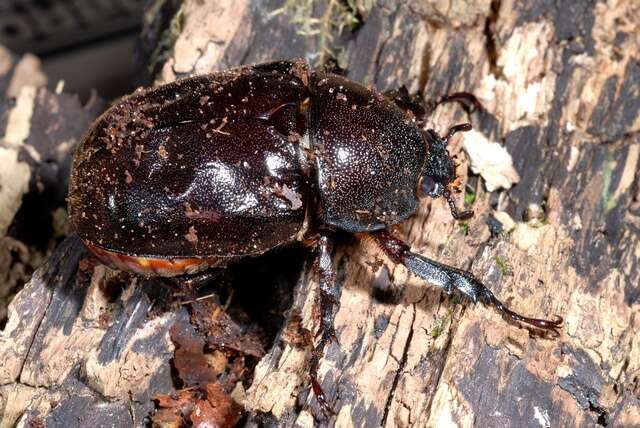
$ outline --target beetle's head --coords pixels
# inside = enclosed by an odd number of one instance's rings
[[[428,154],[420,183],[420,191],[421,195],[433,197],[433,198],[444,196],[448,201],[453,217],[457,219],[466,219],[473,215],[473,211],[465,211],[459,212],[456,206],[452,194],[460,191],[460,181],[456,175],[455,168],[455,164],[446,147],[451,137],[458,132],[471,130],[471,125],[468,123],[452,126],[445,137],[442,137],[433,130],[430,129],[423,133],[428,150]]]

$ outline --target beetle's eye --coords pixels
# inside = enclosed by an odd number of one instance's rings
[[[424,176],[421,185],[421,192],[422,196],[429,196],[434,198],[442,195],[443,187],[441,183],[437,182],[430,176]]]

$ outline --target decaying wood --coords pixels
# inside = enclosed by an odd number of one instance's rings
[[[349,77],[386,91],[404,85],[431,98],[459,90],[477,94],[485,110],[469,115],[453,104],[437,108],[428,123],[442,133],[452,124],[470,120],[485,139],[502,144],[511,155],[520,180],[512,189],[487,192],[482,178],[470,174],[461,136],[450,148],[460,160],[459,172],[475,191],[475,217],[465,224],[454,222],[444,201],[424,200],[417,215],[399,229],[415,251],[472,272],[519,312],[537,316],[559,314],[566,320],[560,339],[543,338],[520,326],[509,324],[489,309],[467,305],[414,278],[382,256],[367,242],[346,241],[336,252],[335,263],[343,289],[335,324],[339,343],[330,345],[320,366],[322,385],[337,414],[325,419],[308,387],[309,331],[316,331],[317,278],[302,265],[288,318],[253,371],[251,384],[240,385],[233,397],[244,406],[246,426],[311,426],[315,423],[339,426],[640,426],[640,226],[640,57],[639,7],[634,1],[530,2],[519,1],[449,2],[359,2],[362,25],[339,35],[329,21],[309,21],[309,17],[336,17],[325,9],[339,3],[218,1],[186,1],[180,5],[159,1],[144,38],[148,43],[145,60],[159,82],[245,63],[300,56],[316,58],[331,50],[349,70]],[[185,304],[157,308],[159,282],[126,277],[115,299],[104,289],[118,274],[91,264],[76,239],[68,239],[11,303],[7,324],[0,334],[0,405],[3,427],[40,420],[53,426],[104,423],[144,425],[155,404],[151,399],[179,388],[171,374],[176,345],[171,338],[172,325],[194,330],[192,308]]]
[[[47,78],[41,69],[41,64],[39,59],[35,56],[28,53],[19,58],[3,46],[0,46],[0,94],[4,98],[14,98],[18,96],[23,87],[28,86],[37,88],[45,86],[47,82]]]
[[[104,105],[95,98],[83,107],[77,97],[62,93],[53,93],[41,87],[47,83],[38,59],[28,54],[18,58],[0,45],[0,318],[0,327],[7,318],[6,306],[11,297],[25,283],[66,231],[65,197],[67,180],[72,152],[76,142]]]

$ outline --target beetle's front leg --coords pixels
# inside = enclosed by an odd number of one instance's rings
[[[483,110],[482,105],[474,94],[467,92],[458,92],[446,94],[435,100],[424,99],[422,93],[409,94],[407,88],[403,86],[398,89],[385,91],[383,94],[407,114],[412,115],[415,119],[419,127],[425,126],[425,120],[439,105],[452,102],[459,103],[468,114]]]
[[[564,319],[558,316],[553,320],[531,318],[523,316],[513,311],[496,298],[493,293],[470,273],[462,270],[444,265],[412,252],[406,244],[387,231],[379,231],[371,234],[383,251],[394,261],[403,265],[410,271],[416,275],[442,288],[448,293],[457,290],[469,298],[475,303],[480,302],[488,306],[494,306],[501,314],[514,321],[525,323],[540,329],[552,332],[556,337],[560,335],[558,331]]]
[[[456,102],[460,104],[464,109],[468,113],[472,113],[483,109],[482,105],[475,95],[471,93],[467,92],[454,92],[456,93],[445,94],[436,102],[434,107],[437,107],[438,105],[450,102]]]
[[[423,98],[422,94],[418,93],[411,95],[405,86],[402,86],[398,89],[390,90],[383,92],[383,95],[390,99],[397,106],[408,114],[413,115],[420,127],[422,127],[428,112],[428,107]]]
[[[339,304],[340,290],[333,267],[332,262],[333,240],[326,234],[322,234],[316,245],[317,252],[315,264],[319,274],[320,296],[320,313],[321,315],[320,326],[318,333],[319,339],[317,344],[313,350],[310,365],[310,375],[312,387],[315,395],[322,409],[327,413],[333,413],[319,382],[317,373],[320,360],[328,343],[333,340],[337,341],[334,328],[334,315]]]

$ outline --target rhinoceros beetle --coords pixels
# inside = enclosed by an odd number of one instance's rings
[[[396,92],[382,94],[327,71],[312,71],[303,59],[242,67],[184,79],[124,97],[96,120],[77,149],[73,163],[69,193],[69,215],[73,227],[88,249],[107,265],[147,276],[176,276],[224,266],[241,258],[257,255],[297,240],[314,243],[320,288],[320,331],[310,364],[311,385],[322,408],[330,410],[317,378],[318,365],[326,344],[334,338],[333,318],[340,294],[330,259],[336,230],[372,237],[382,251],[416,275],[444,289],[448,293],[456,290],[474,301],[494,307],[507,318],[556,333],[563,320],[529,319],[510,310],[470,273],[438,263],[414,252],[389,230],[415,213],[421,196],[446,197],[454,218],[466,218],[473,213],[458,211],[452,197],[458,186],[453,162],[445,146],[454,133],[471,129],[469,124],[453,126],[445,137],[419,127],[424,110]]]

